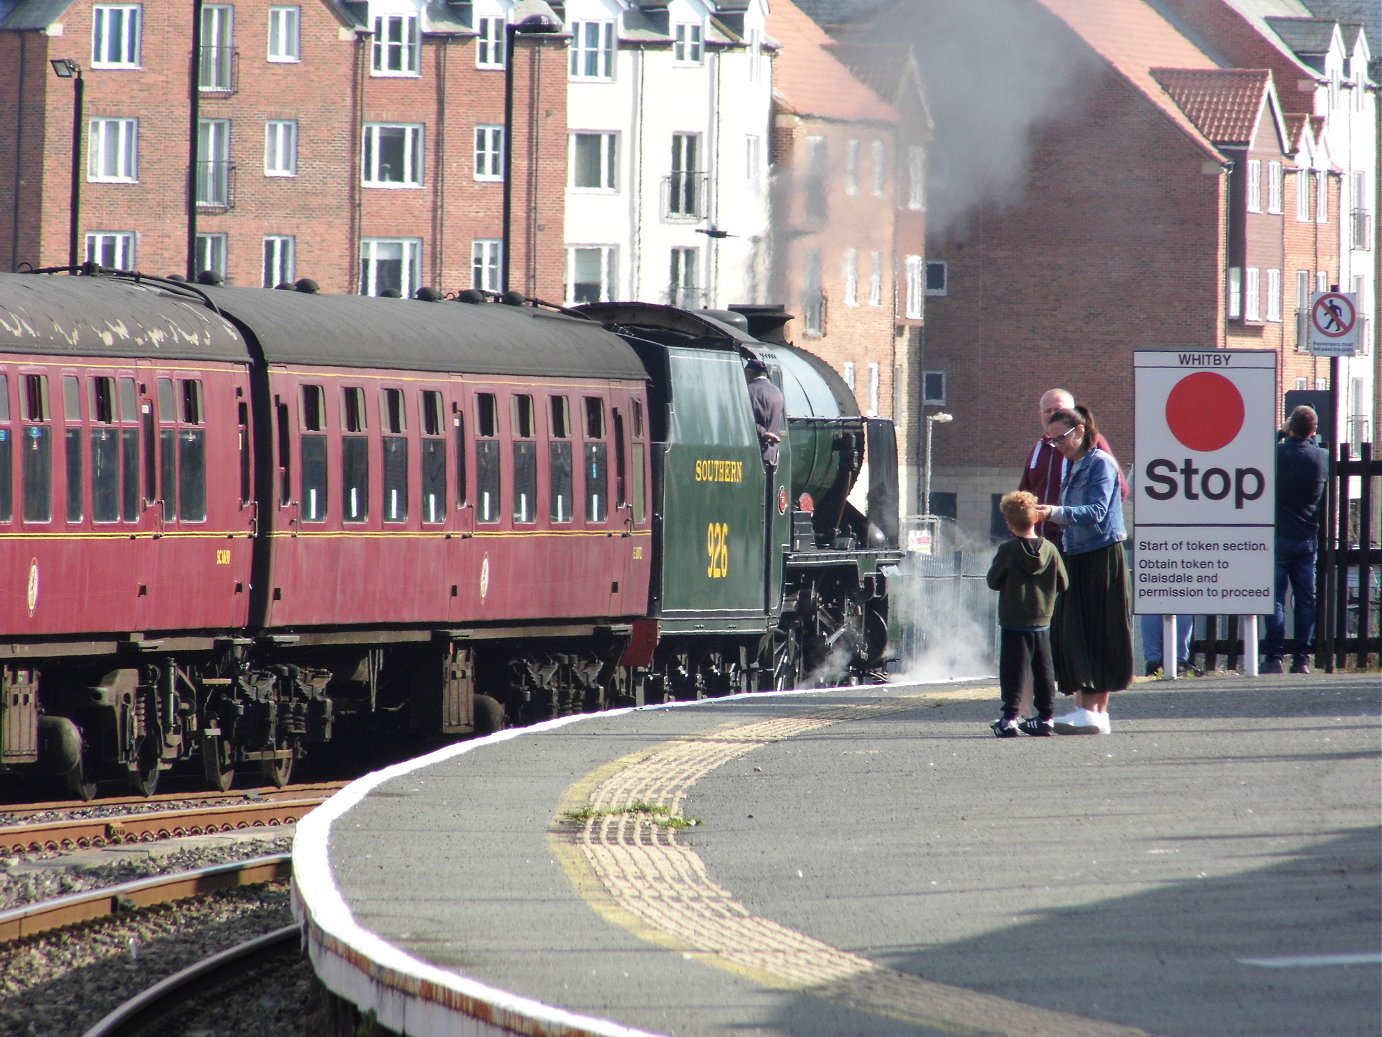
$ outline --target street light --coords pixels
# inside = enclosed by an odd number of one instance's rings
[[[84,83],[81,66],[69,59],[54,59],[49,62],[58,78],[73,80],[74,98],[71,157],[68,267],[77,267],[79,259],[78,249],[81,170],[81,146],[84,100]]]
[[[500,292],[508,293],[510,285],[512,205],[512,140],[514,85],[514,52],[516,37],[520,35],[550,35],[561,31],[562,23],[545,0],[519,0],[513,10],[511,19],[505,26],[504,134],[502,160],[502,187],[503,191],[500,265]]]
[[[949,423],[954,419],[950,413],[939,412],[927,416],[924,482],[924,517],[931,517],[931,470],[932,448],[932,435],[935,423]]]

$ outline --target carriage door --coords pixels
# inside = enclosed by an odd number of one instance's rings
[[[641,535],[647,528],[644,469],[646,450],[642,441],[643,417],[641,402],[622,393],[613,396],[612,435],[614,455],[612,459],[614,526],[617,532],[612,558],[611,611],[615,615],[646,610],[649,538]]]
[[[453,379],[444,398],[446,424],[444,428],[449,437],[451,457],[455,460],[447,476],[453,501],[447,523],[445,562],[445,576],[449,597],[449,620],[454,623],[470,620],[478,613],[478,590],[482,553],[473,538],[476,527],[476,460],[474,450],[474,410],[470,407],[466,387],[460,379]]]

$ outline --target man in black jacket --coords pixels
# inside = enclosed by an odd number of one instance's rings
[[[1309,662],[1314,646],[1316,620],[1316,557],[1320,518],[1320,506],[1326,481],[1327,459],[1325,451],[1312,442],[1318,427],[1317,413],[1309,406],[1297,406],[1287,420],[1287,436],[1278,443],[1276,459],[1275,558],[1274,614],[1267,617],[1262,674],[1283,673],[1286,592],[1289,584],[1295,602],[1293,673],[1310,673]]]

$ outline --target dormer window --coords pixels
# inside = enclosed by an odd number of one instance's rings
[[[372,52],[372,74],[379,76],[416,76],[420,74],[420,43],[419,20],[416,15],[381,15],[373,19],[374,36]]]
[[[681,23],[674,26],[674,44],[673,53],[675,63],[685,65],[701,65],[703,55],[703,30],[701,24]]]

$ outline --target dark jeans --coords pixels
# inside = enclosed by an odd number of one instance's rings
[[[1316,539],[1300,540],[1277,536],[1276,541],[1274,614],[1267,617],[1264,653],[1268,660],[1280,660],[1284,657],[1286,598],[1288,583],[1294,599],[1294,659],[1298,662],[1308,661],[1313,653],[1316,622]]]
[[[1030,670],[1032,679],[1033,703],[1036,714],[1044,719],[1052,717],[1055,688],[1055,678],[1049,628],[1033,631],[1012,630],[1003,628],[1000,635],[999,678],[1004,717],[1018,717],[1025,678]]]

